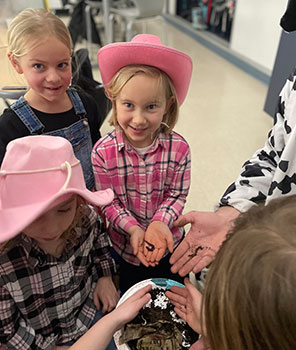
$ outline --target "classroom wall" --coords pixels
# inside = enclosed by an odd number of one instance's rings
[[[269,74],[272,71],[277,51],[282,30],[279,24],[280,19],[285,11],[288,1],[289,0],[237,0],[236,3],[235,14],[231,33],[230,44],[230,48],[235,52],[263,67]]]

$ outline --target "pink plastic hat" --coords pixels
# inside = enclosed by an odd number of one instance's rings
[[[101,48],[98,52],[98,63],[103,83],[106,86],[111,80],[117,71],[121,69],[122,67],[133,64],[147,65],[155,67],[165,72],[170,77],[175,88],[179,104],[180,106],[183,102],[187,93],[192,73],[192,61],[190,57],[182,52],[172,48],[163,45],[158,37],[154,35],[144,34],[138,34],[129,42],[120,42],[107,45]]]
[[[12,141],[8,144],[5,156],[2,163],[0,173],[0,243],[12,238],[21,232],[21,231],[53,206],[57,204],[71,194],[76,194],[84,198],[87,202],[97,206],[108,205],[113,199],[114,195],[111,189],[103,191],[91,192],[86,188],[80,162],[74,155],[71,143],[64,138],[56,136],[38,135],[20,138]]]

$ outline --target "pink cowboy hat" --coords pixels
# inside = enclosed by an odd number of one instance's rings
[[[76,194],[84,198],[87,202],[97,206],[107,205],[112,201],[114,196],[113,191],[109,189],[102,191],[91,192],[86,188],[80,162],[74,155],[71,143],[64,138],[56,136],[39,135],[37,136],[29,136],[13,140],[8,144],[5,156],[2,163],[0,173],[0,242],[6,241],[17,235],[27,226],[52,207],[67,199],[72,194]]]
[[[155,67],[165,72],[170,77],[175,88],[179,104],[180,106],[183,102],[187,93],[192,73],[192,61],[190,57],[182,52],[172,48],[163,45],[157,36],[148,34],[138,34],[129,42],[120,42],[107,45],[101,48],[98,52],[98,63],[103,83],[106,86],[110,81],[118,70],[125,66],[133,64],[147,65]]]

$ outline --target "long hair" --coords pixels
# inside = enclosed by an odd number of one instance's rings
[[[64,44],[69,50],[71,52],[73,47],[70,34],[65,24],[60,18],[44,9],[33,9],[29,8],[22,11],[13,19],[9,26],[7,36],[8,34],[8,51],[16,58],[20,57],[24,55],[39,42],[46,39],[49,36],[53,36]]]
[[[296,349],[296,307],[295,303],[296,283],[296,195],[273,200],[266,206],[260,205],[252,208],[238,217],[228,239],[224,242],[213,263],[206,278],[203,306],[208,340],[211,350],[289,350]]]
[[[116,99],[120,93],[122,89],[129,80],[136,75],[140,74],[144,74],[150,77],[157,79],[159,84],[164,88],[166,101],[170,99],[169,98],[173,97],[173,101],[170,106],[167,112],[164,116],[163,121],[165,124],[160,127],[160,132],[166,133],[170,133],[173,129],[177,121],[178,117],[179,108],[176,95],[175,89],[170,79],[166,73],[158,69],[151,66],[139,65],[129,65],[120,69],[114,76],[106,88],[107,94],[112,102],[112,114],[109,123],[112,126],[118,126],[117,122]]]

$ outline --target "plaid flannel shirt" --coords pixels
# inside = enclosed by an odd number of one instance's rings
[[[90,206],[89,209],[82,221],[81,225],[75,228],[78,238],[74,246],[66,246],[60,258],[56,258],[43,252],[33,239],[21,234],[13,248],[1,252],[0,260],[0,345],[5,344],[8,349],[34,350],[45,349],[56,342],[63,343],[77,339],[86,332],[94,318],[96,311],[93,301],[92,293],[98,279],[103,276],[109,276],[115,272],[115,264],[110,254],[110,241],[103,223],[98,215]]]
[[[191,164],[189,147],[185,139],[174,131],[167,135],[161,133],[146,153],[141,155],[127,142],[122,131],[118,128],[98,141],[93,148],[92,161],[97,190],[112,188],[115,194],[115,199],[111,204],[102,208],[110,224],[108,230],[114,250],[128,262],[135,265],[140,265],[138,258],[133,254],[129,235],[127,231],[132,225],[137,225],[146,230],[151,221],[161,221],[168,225],[172,232],[175,246],[179,243],[183,235],[184,230],[173,226],[173,222],[182,213],[188,193],[190,184],[190,168]]]

